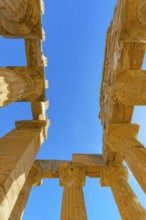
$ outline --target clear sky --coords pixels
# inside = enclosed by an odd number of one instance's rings
[[[105,40],[107,29],[113,16],[113,11],[117,0],[104,0],[100,1],[96,0],[45,0],[45,14],[43,17],[43,24],[46,34],[46,40],[43,46],[44,53],[48,59],[49,65],[46,71],[46,76],[49,81],[49,88],[47,91],[47,97],[50,102],[50,107],[48,110],[48,115],[51,121],[51,125],[48,134],[48,139],[43,145],[37,157],[39,159],[57,159],[70,160],[73,153],[101,153],[102,145],[102,132],[101,123],[98,117],[99,109],[99,98],[104,57]],[[43,181],[42,187],[34,187],[27,205],[23,220],[59,220],[60,216],[62,195],[62,189],[59,185],[59,180],[48,179]],[[121,220],[111,192],[108,187],[101,188],[98,179],[87,179],[84,189],[87,210],[88,220]],[[0,66],[15,66],[26,65],[26,61],[24,49],[24,40],[8,40],[0,38],[1,55]],[[19,120],[32,119],[29,103],[14,103],[0,110],[1,127],[0,134],[2,136],[9,131],[14,128],[14,121]],[[141,129],[139,135],[140,140],[146,145],[146,138],[144,135],[144,129],[146,129],[146,107],[135,108],[133,119],[135,123],[141,124]],[[146,207],[145,195],[139,187],[131,173],[129,180],[143,205]]]

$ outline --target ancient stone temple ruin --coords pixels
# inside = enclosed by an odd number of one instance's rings
[[[45,91],[49,85],[45,77],[45,68],[47,65],[47,60],[42,51],[42,43],[44,39],[44,32],[42,28],[42,15],[44,11],[44,5],[42,0],[0,0],[0,33],[2,37],[15,39],[22,38],[25,40],[25,45],[27,61],[27,66],[23,67],[15,66],[0,68],[0,108],[13,102],[31,102],[31,107],[33,119],[25,121],[15,121],[16,128],[0,139],[0,220],[17,220],[21,219],[32,187],[36,185],[40,186],[43,178],[60,178],[60,185],[64,187],[62,202],[61,220],[86,220],[87,218],[85,201],[82,188],[85,184],[86,177],[95,178],[100,178],[101,187],[107,186],[111,188],[114,197],[122,219],[125,220],[146,220],[146,211],[139,202],[128,182],[128,170],[123,164],[125,161],[141,187],[146,194],[146,152],[145,148],[137,139],[139,125],[131,123],[133,111],[135,105],[146,105],[146,71],[141,70],[146,46],[146,0],[118,0],[115,10],[113,19],[108,30],[107,35],[103,73],[101,88],[100,102],[101,110],[99,114],[103,128],[103,147],[102,154],[72,154],[72,161],[46,160],[35,160],[36,156],[42,144],[46,139],[50,122],[46,114],[49,103],[46,99]]]

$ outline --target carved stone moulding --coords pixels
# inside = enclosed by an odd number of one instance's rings
[[[42,144],[43,142],[43,141],[47,139],[48,128],[50,125],[50,120],[48,119],[46,120],[27,120],[17,121],[15,122],[16,128],[17,130],[26,129],[42,129],[42,137],[43,135],[42,140],[43,138]]]
[[[0,35],[4,36],[6,38],[20,38],[39,39],[43,39],[43,35],[44,35],[42,28],[42,23],[41,19],[42,11],[42,5],[41,0],[29,0],[26,4],[27,4],[25,12],[23,17],[19,18],[20,16],[15,18],[14,20],[15,16],[12,17],[12,16],[8,10],[7,12],[7,7],[4,7],[6,8],[0,10]],[[14,7],[12,3],[10,4],[13,6]],[[11,10],[12,12],[14,11],[12,10]]]

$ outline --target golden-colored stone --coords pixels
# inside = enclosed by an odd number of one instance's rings
[[[24,184],[20,192],[14,207],[8,220],[18,220],[22,219],[26,204],[30,194],[33,185],[34,186],[38,185],[40,186],[41,174],[41,168],[38,163],[34,163],[28,176],[26,179]]]
[[[42,39],[43,37],[43,33],[41,25],[41,17],[42,11],[41,0],[17,0],[17,2],[16,2],[12,0],[0,0],[0,34],[8,38],[25,38],[38,39]]]
[[[77,164],[73,164],[67,167],[63,165],[61,166],[60,167],[60,180],[61,186],[64,186],[63,197],[62,205],[61,220],[87,220],[86,210],[84,200],[83,192],[82,187],[85,183],[85,170],[83,165]]]
[[[42,51],[42,42],[45,38],[45,34],[42,27],[41,16],[44,12],[44,3],[40,0],[0,0],[0,34],[5,37],[10,38],[24,38],[27,63],[27,67],[16,67],[0,68],[0,81],[1,85],[0,94],[0,107],[15,101],[27,101],[31,102],[31,107],[33,120],[16,122],[16,129],[9,133],[0,140],[0,219],[5,220],[16,220],[21,219],[30,191],[33,185],[40,185],[42,178],[60,178],[60,183],[64,187],[61,220],[86,220],[87,218],[82,187],[85,183],[86,176],[93,178],[101,178],[101,184],[104,186],[110,186],[123,220],[146,220],[146,213],[143,207],[141,206],[127,181],[128,175],[126,168],[122,164],[124,159],[145,192],[146,192],[146,150],[142,144],[137,140],[138,126],[131,123],[134,105],[146,105],[145,85],[146,83],[145,76],[146,72],[141,70],[146,46],[146,0],[118,0],[113,19],[108,30],[107,37],[101,91],[100,102],[101,110],[99,114],[103,127],[103,155],[98,155],[74,154],[71,161],[49,160],[51,161],[34,161],[37,153],[42,143],[46,140],[48,131],[49,121],[46,113],[49,103],[46,99],[45,91],[48,87],[48,82],[45,78],[45,73],[44,69],[47,64],[47,60]]]
[[[2,107],[13,102],[18,101],[33,101],[38,100],[41,96],[43,92],[43,86],[44,88],[43,80],[43,76],[41,72],[43,70],[40,68],[34,68],[16,67],[14,68],[0,68],[0,82],[1,86],[0,89],[0,107]]]
[[[106,169],[105,168],[101,174],[101,185],[104,186],[109,186],[111,189],[113,194],[120,213],[121,215],[122,220],[145,220],[146,218],[146,212],[144,208],[142,207],[133,191],[127,181],[128,175],[127,169],[123,166],[119,165],[110,165],[112,166],[108,166]]]
[[[130,106],[139,105],[146,105],[146,94],[145,90],[146,86],[146,71],[138,70],[129,70],[118,74],[117,76],[113,90],[113,92],[112,96],[115,102],[118,102],[122,104]]]
[[[0,219],[7,220],[14,206],[20,192],[24,184],[29,172],[30,171],[38,151],[43,140],[45,140],[44,133],[44,129],[46,122],[32,124],[30,120],[30,123],[21,122],[17,122],[17,128],[6,135],[0,139],[0,172],[1,176],[0,181],[1,190],[3,190],[4,194],[0,193],[0,217],[4,216]],[[5,200],[4,196],[5,194]]]
[[[109,131],[109,135],[107,139],[107,143],[110,149],[114,152],[115,152],[119,153],[123,155],[125,160],[132,172],[146,194],[146,168],[145,170],[146,164],[146,150],[142,144],[137,140],[137,137],[139,126],[138,126],[134,124],[113,124],[112,126],[111,124]]]

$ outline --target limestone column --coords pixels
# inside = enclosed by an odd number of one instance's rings
[[[64,186],[63,197],[62,205],[61,220],[87,220],[86,210],[85,205],[82,187],[85,183],[85,171],[84,167],[80,165],[75,165],[73,164],[64,169],[61,166],[60,175],[60,182],[61,186]]]
[[[34,74],[33,76],[28,73],[28,74],[19,73],[9,69],[5,68],[0,68],[0,107],[2,107],[10,103],[17,101],[21,101],[24,99],[29,97],[30,102],[31,101],[35,101],[42,93],[43,89],[43,81],[38,74]],[[33,73],[33,68],[32,71]]]
[[[138,70],[129,70],[124,72],[118,73],[118,75],[115,81],[115,84],[113,88],[113,92],[112,96],[114,101],[126,105],[130,106],[139,105],[146,105],[146,90],[145,92],[146,84],[146,71]]]
[[[146,42],[146,4],[145,0],[127,0],[126,3],[124,13],[124,25],[127,33],[131,36],[132,40],[137,40],[140,42]]]
[[[23,186],[37,154],[41,144],[44,140],[44,130],[46,125],[46,121],[25,121],[23,122],[17,122],[16,128],[0,139],[0,219],[4,220],[8,220],[11,212],[17,200],[19,194]]]
[[[112,152],[116,152],[121,154],[123,155],[125,160],[138,182],[141,186],[145,193],[146,193],[146,150],[142,144],[138,141],[137,142],[137,137],[139,126],[134,124],[112,124],[114,125],[110,125],[109,130],[107,141],[109,148]]]
[[[142,207],[133,191],[127,181],[128,175],[128,173],[125,167],[121,165],[110,165],[109,167],[105,168],[101,174],[101,185],[104,186],[109,186],[111,189],[117,205],[121,216],[122,220],[145,220],[146,218],[146,212],[144,208]]]
[[[32,187],[38,185],[36,186],[40,186],[41,184],[41,178],[42,180],[41,173],[41,168],[38,163],[34,163],[29,174],[21,191],[20,192],[17,200],[10,216],[8,220],[18,220],[22,219],[25,208],[26,205],[31,191]]]

